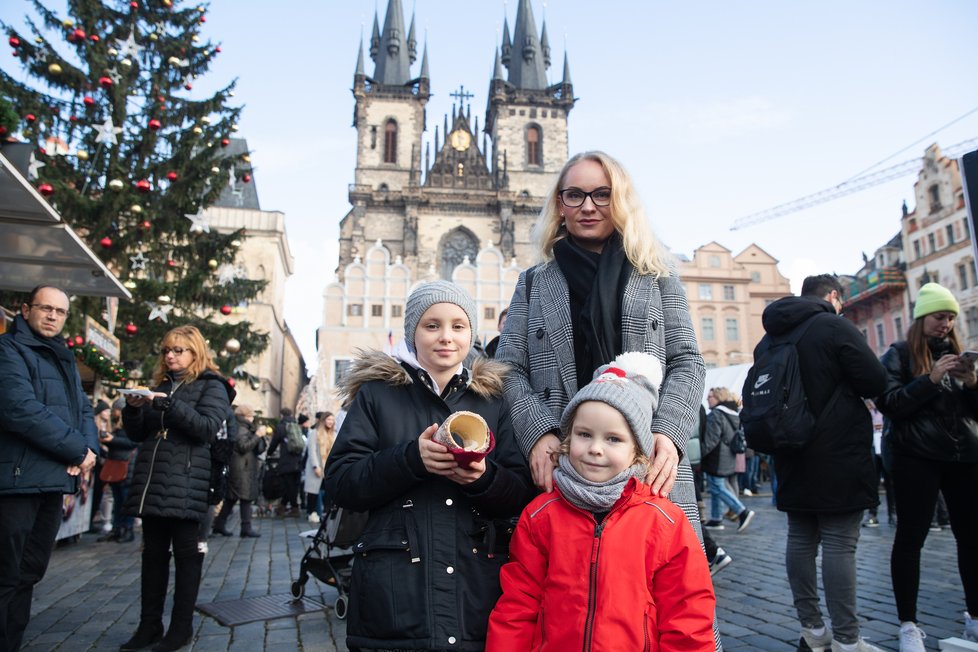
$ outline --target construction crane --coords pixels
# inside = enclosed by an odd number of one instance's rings
[[[832,187],[774,207],[739,218],[731,225],[731,230],[736,230],[781,217],[788,214],[815,206],[919,171],[921,167],[921,158],[918,157],[884,169],[859,175]],[[941,152],[946,158],[956,158],[978,147],[978,137],[952,146]]]

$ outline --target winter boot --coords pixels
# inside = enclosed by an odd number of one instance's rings
[[[148,553],[144,550],[142,557],[141,572],[141,610],[139,627],[131,638],[120,646],[120,652],[126,652],[144,649],[161,640],[164,631],[162,618],[169,575],[169,563],[170,555],[168,551],[163,554]]]
[[[189,643],[193,637],[193,615],[201,579],[204,554],[200,553],[194,553],[189,555],[176,557],[176,567],[173,604],[171,615],[170,625],[164,637],[152,648],[153,652],[172,652],[181,648]]]

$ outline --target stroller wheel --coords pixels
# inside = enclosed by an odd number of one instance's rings
[[[293,597],[297,600],[303,598],[305,589],[305,583],[297,580],[292,582],[291,587],[291,593]]]
[[[334,604],[334,613],[339,620],[343,620],[347,617],[348,603],[346,595],[341,595],[336,600]]]

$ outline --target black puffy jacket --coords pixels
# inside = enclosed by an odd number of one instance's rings
[[[235,392],[220,375],[206,370],[192,382],[175,384],[169,377],[153,391],[165,392],[172,397],[171,409],[160,411],[149,405],[138,408],[127,406],[123,411],[124,426],[131,440],[142,443],[136,460],[132,483],[125,507],[129,515],[200,520],[207,510],[211,471],[209,448],[229,411]]]
[[[326,493],[341,507],[370,513],[364,532],[355,545],[347,644],[350,648],[484,650],[489,613],[500,595],[499,572],[508,559],[508,538],[522,509],[535,495],[527,465],[516,443],[508,405],[502,396],[501,363],[485,360],[474,363],[470,380],[441,399],[420,380],[417,371],[379,352],[359,358],[345,380],[353,399],[327,462],[325,477]],[[466,487],[427,472],[420,457],[417,439],[422,431],[460,409],[480,413],[496,436],[496,448],[486,457],[487,470],[480,479]]]
[[[952,379],[946,384],[935,384],[925,375],[914,376],[911,367],[911,356],[906,342],[896,342],[884,354],[881,360],[887,372],[888,378],[886,390],[877,400],[877,407],[891,421],[885,443],[901,453],[943,462],[978,463],[978,389],[968,389]]]

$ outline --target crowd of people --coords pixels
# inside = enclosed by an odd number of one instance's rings
[[[749,527],[756,514],[744,502],[758,493],[761,468],[770,476],[775,506],[786,514],[785,566],[802,637],[811,651],[879,651],[861,635],[856,602],[855,554],[862,527],[879,527],[880,481],[885,480],[888,523],[895,525],[891,567],[902,652],[925,650],[916,606],[921,554],[940,498],[958,547],[958,568],[965,597],[964,636],[978,642],[978,404],[975,359],[963,351],[953,325],[960,309],[952,293],[933,282],[920,288],[906,341],[896,342],[879,361],[852,323],[839,318],[846,296],[836,276],[806,278],[800,296],[773,301],[763,312],[764,335],[754,356],[795,333],[801,381],[817,426],[805,448],[762,455],[745,447],[738,388],[704,387],[705,369],[676,267],[654,234],[626,170],[604,152],[585,152],[569,159],[547,196],[533,235],[542,262],[522,272],[487,357],[476,350],[477,305],[461,287],[444,280],[416,285],[404,306],[404,342],[391,353],[362,350],[340,382],[342,423],[329,411],[306,417],[284,406],[270,438],[218,369],[200,332],[191,325],[175,326],[161,340],[151,389],[123,391],[124,399],[91,405],[60,334],[71,305],[65,292],[47,285],[33,291],[0,344],[0,369],[9,385],[0,398],[0,651],[17,650],[29,619],[32,588],[44,575],[61,518],[61,495],[77,491],[79,477],[96,468],[115,505],[101,541],[130,541],[139,518],[142,540],[140,622],[120,650],[178,650],[193,639],[193,615],[209,536],[233,536],[228,520],[238,504],[241,538],[260,537],[251,516],[277,498],[279,516],[302,516],[320,525],[329,504],[367,515],[352,561],[346,643],[353,650],[508,650],[569,649],[721,650],[712,577],[734,558],[717,543],[727,517],[738,532]],[[172,558],[175,578],[168,627],[163,624]],[[478,435],[452,430],[460,415],[478,424]],[[827,615],[821,609],[818,587],[819,556]],[[710,517],[701,524],[701,506],[708,490]]]

